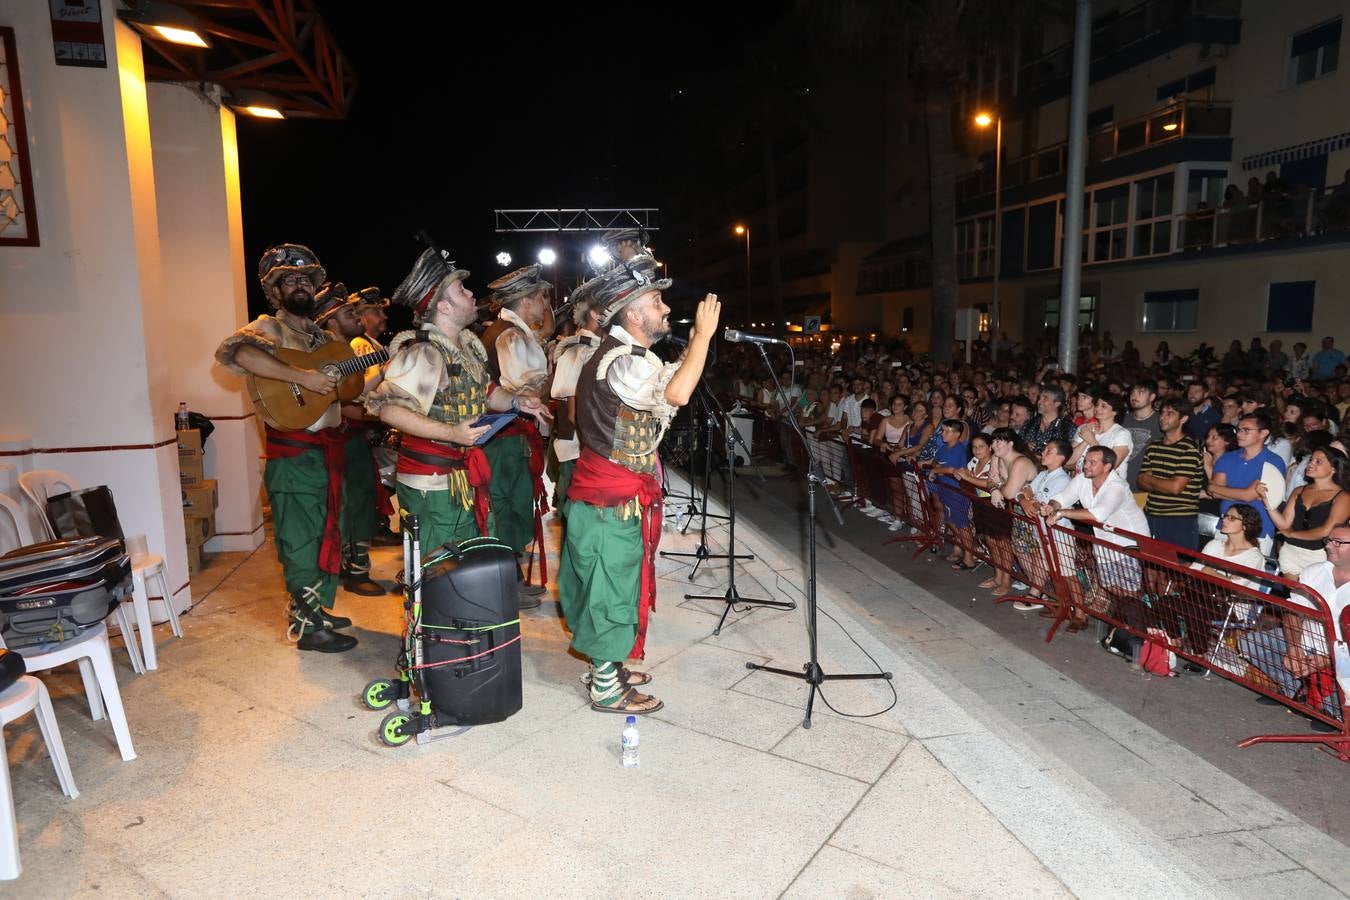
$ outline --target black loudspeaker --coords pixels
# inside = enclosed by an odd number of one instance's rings
[[[488,537],[460,543],[455,554],[423,572],[422,627],[424,696],[429,697],[436,714],[436,725],[476,725],[500,722],[522,709],[522,683],[516,559],[513,550]]]

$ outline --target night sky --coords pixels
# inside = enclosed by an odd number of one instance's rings
[[[503,271],[494,258],[501,249],[513,254],[513,266],[529,263],[546,243],[566,258],[572,277],[593,238],[495,234],[493,209],[567,207],[665,207],[673,193],[699,189],[671,177],[664,159],[672,132],[692,121],[683,90],[692,81],[713,79],[743,63],[745,42],[764,32],[771,20],[748,4],[720,6],[715,14],[698,15],[690,4],[670,4],[656,13],[597,16],[534,12],[521,5],[483,5],[468,16],[433,4],[360,4],[330,1],[317,4],[356,73],[359,86],[347,121],[261,121],[239,116],[245,241],[250,267],[270,243],[292,240],[313,247],[333,279],[354,288],[374,283],[390,294],[422,248],[413,236],[424,227],[473,275],[469,284],[481,298],[486,284]],[[651,243],[660,254],[663,238],[688,240],[675,223],[663,220]],[[256,284],[251,284],[250,306],[254,314],[265,310]],[[792,5],[769,4],[777,16]]]

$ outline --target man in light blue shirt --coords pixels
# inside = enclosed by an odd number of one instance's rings
[[[1316,380],[1323,381],[1334,378],[1336,367],[1346,365],[1347,361],[1346,355],[1340,350],[1334,348],[1334,337],[1328,336],[1322,339],[1322,350],[1313,356],[1312,361],[1313,376]]]
[[[1215,463],[1213,476],[1209,483],[1209,494],[1221,500],[1220,516],[1239,503],[1252,505],[1261,517],[1262,527],[1259,544],[1264,555],[1269,556],[1272,548],[1275,529],[1270,516],[1256,490],[1256,484],[1264,479],[1270,470],[1278,474],[1281,482],[1286,470],[1284,461],[1265,446],[1271,430],[1271,420],[1263,410],[1240,417],[1236,431],[1238,448],[1222,455]]]

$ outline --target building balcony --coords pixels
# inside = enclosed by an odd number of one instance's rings
[[[1229,45],[1239,44],[1241,35],[1241,0],[1149,0],[1126,10],[1094,27],[1091,42],[1090,80],[1095,83],[1191,43]],[[1072,41],[1018,67],[1015,84],[1009,75],[1000,86],[999,96],[1015,98],[1015,105],[1025,109],[1047,103],[1069,94],[1072,66]]]
[[[1182,100],[1167,105],[1138,118],[1105,126],[1087,133],[1087,181],[1091,183],[1185,160],[1224,161],[1231,159],[1231,104],[1226,102]],[[1067,166],[1068,142],[1061,142],[1004,163],[1001,175],[1005,202],[1062,190]],[[996,174],[992,164],[957,179],[955,188],[958,205],[987,200],[983,205],[991,208]],[[1027,190],[1039,184],[1043,191]]]
[[[1323,237],[1344,239],[1350,236],[1350,183],[1333,187],[1296,189],[1284,194],[1260,197],[1252,201],[1242,195],[1218,209],[1200,209],[1179,216],[1179,251],[1200,251],[1278,241]]]

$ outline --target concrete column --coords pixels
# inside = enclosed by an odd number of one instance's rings
[[[173,383],[162,402],[172,409],[181,401],[212,419],[216,427],[206,445],[205,473],[220,482],[220,498],[216,518],[217,536],[208,541],[206,551],[255,549],[263,540],[259,426],[240,379],[214,365],[213,354],[220,341],[247,320],[246,273],[252,269],[244,258],[234,114],[212,97],[176,84],[148,84],[150,130],[154,145],[154,163],[165,301],[154,317],[146,320],[146,342],[163,352]]]
[[[150,548],[166,557],[170,586],[180,607],[191,605],[172,415],[176,404],[170,353],[157,318],[171,303],[184,302],[181,288],[166,296],[161,275],[161,233],[140,38],[116,19],[117,3],[104,0],[102,10],[108,69],[55,66],[48,4],[42,0],[19,0],[0,7],[0,23],[14,26],[27,115],[28,137],[41,247],[0,247],[0,324],[9,338],[0,361],[0,377],[12,388],[0,408],[0,430],[16,447],[31,440],[32,455],[6,457],[17,469],[52,468],[63,470],[88,486],[105,484],[113,489],[125,532],[146,535]]]

